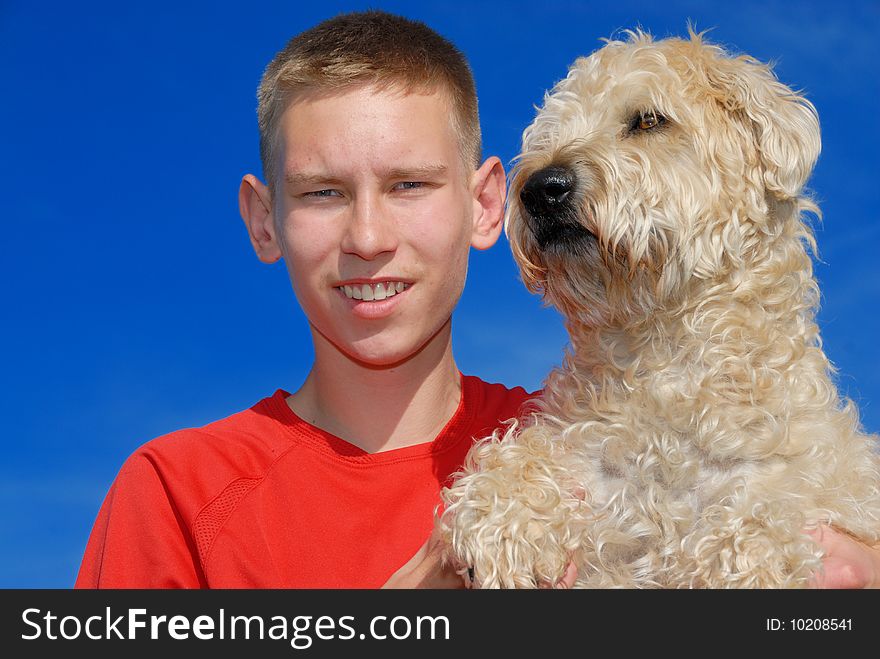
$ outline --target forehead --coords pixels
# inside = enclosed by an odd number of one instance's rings
[[[393,82],[383,84],[369,83],[353,84],[330,88],[305,88],[290,95],[286,100],[280,119],[276,135],[305,119],[314,121],[313,113],[339,112],[351,118],[351,123],[364,113],[373,112],[377,117],[402,123],[411,118],[408,113],[417,106],[422,113],[419,117],[419,121],[440,124],[444,128],[451,125],[447,120],[452,114],[452,100],[445,88],[407,86],[402,82]],[[338,122],[337,128],[342,128],[346,122]],[[326,118],[340,119],[336,114]]]
[[[698,46],[685,41],[668,39],[656,42],[640,43],[613,42],[589,56],[580,58],[573,64],[568,76],[559,86],[559,91],[577,94],[585,103],[600,105],[615,101],[624,101],[646,95],[670,95],[682,92],[685,85],[699,74],[705,55]]]
[[[653,109],[677,115],[687,114],[680,100],[692,94],[692,86],[699,85],[710,53],[700,46],[684,40],[666,39],[652,42],[612,42],[588,56],[578,58],[571,66],[565,78],[559,81],[545,98],[544,109],[538,114],[529,133],[529,143],[534,147],[539,140],[570,142],[595,130],[614,130],[634,112]]]
[[[355,98],[359,95],[363,97],[370,96],[380,96],[395,99],[404,99],[410,96],[419,96],[434,97],[438,102],[447,103],[447,108],[451,106],[451,96],[446,86],[442,84],[414,83],[406,80],[394,78],[385,80],[356,80],[346,83],[340,83],[304,85],[297,89],[288,91],[284,103],[285,111],[295,104],[301,102],[315,102],[324,99],[347,97]]]
[[[377,123],[407,128],[419,125],[431,124],[431,129],[445,131],[453,125],[449,121],[451,106],[448,94],[442,89],[408,89],[401,86],[351,85],[340,88],[326,90],[320,89],[303,90],[290,98],[279,122],[280,132],[300,134],[304,124],[309,124],[309,129],[327,132],[331,129],[341,133],[346,132],[365,119],[371,119]]]
[[[423,93],[396,88],[382,88],[371,85],[359,85],[331,91],[312,91],[298,94],[288,105],[280,120],[276,140],[281,173],[306,167],[338,170],[359,168],[376,170],[380,165],[386,167],[423,165],[427,162],[451,161],[458,156],[458,143],[450,116],[448,96],[440,90]]]

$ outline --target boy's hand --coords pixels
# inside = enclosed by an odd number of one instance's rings
[[[822,589],[859,589],[880,588],[880,545],[871,547],[838,530],[826,525],[821,525],[816,529],[808,532],[825,550],[826,554],[823,560],[823,571],[814,576],[812,587]]]
[[[553,584],[541,584],[539,588],[568,589],[572,589],[577,578],[577,569],[574,562],[570,562],[567,566],[564,574],[560,580]]]
[[[442,543],[435,531],[409,561],[396,571],[382,587],[389,589],[463,589],[465,586],[460,575],[449,565],[443,565],[442,558]]]
[[[470,586],[467,573],[460,575],[448,564],[444,565],[442,561],[442,542],[435,531],[408,562],[396,571],[382,587],[384,589],[464,589]],[[552,585],[542,583],[541,588],[571,589],[577,577],[577,571],[574,563],[570,563],[560,581]]]

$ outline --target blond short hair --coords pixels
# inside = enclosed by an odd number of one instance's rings
[[[362,84],[371,84],[381,89],[397,88],[406,92],[444,90],[451,103],[453,126],[459,138],[461,154],[466,164],[478,167],[481,160],[481,138],[476,90],[471,70],[464,55],[449,41],[423,23],[380,11],[367,11],[342,14],[326,20],[292,38],[267,66],[258,89],[258,122],[260,134],[260,151],[264,175],[271,190],[276,179],[275,146],[279,119],[295,95],[304,92],[331,92]]]

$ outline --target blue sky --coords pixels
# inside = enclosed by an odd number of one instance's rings
[[[775,62],[781,80],[804,91],[819,109],[825,145],[811,184],[824,212],[816,271],[823,293],[820,321],[826,350],[839,371],[840,386],[859,403],[867,430],[880,432],[880,347],[880,288],[877,108],[880,14],[877,2],[658,2],[514,1],[422,3],[402,2],[264,2],[37,3],[6,1],[0,4],[0,188],[4,207],[0,262],[3,320],[0,324],[0,414],[4,420],[0,472],[0,587],[71,587],[97,509],[123,460],[142,442],[179,428],[201,425],[248,407],[277,388],[296,389],[308,372],[312,347],[282,264],[262,265],[254,256],[238,213],[237,188],[243,173],[260,171],[254,93],[264,66],[292,35],[337,12],[377,7],[423,20],[456,43],[471,60],[479,92],[485,151],[509,163],[544,91],[563,75],[575,57],[588,54],[615,31],[640,25],[657,36],[683,35],[688,19],[730,49]],[[468,284],[453,323],[455,351],[460,369],[488,380],[535,389],[559,358],[567,339],[558,315],[522,287],[504,239],[494,249],[472,255]]]

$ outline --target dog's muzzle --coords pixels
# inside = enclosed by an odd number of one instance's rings
[[[525,210],[529,226],[539,246],[543,250],[554,244],[565,244],[585,238],[594,237],[578,220],[577,208],[574,202],[576,179],[573,170],[560,166],[549,166],[535,172],[528,177],[520,192],[520,200]]]

